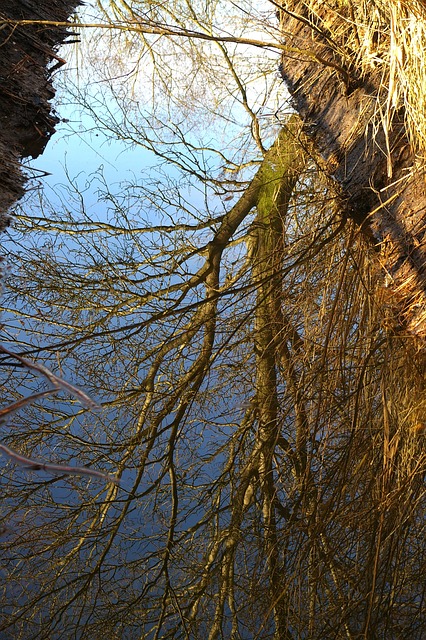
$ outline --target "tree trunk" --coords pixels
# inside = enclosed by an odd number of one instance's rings
[[[274,638],[278,640],[291,640],[293,636],[289,629],[285,568],[282,564],[275,509],[277,491],[274,478],[273,454],[281,431],[278,418],[279,398],[276,366],[279,359],[278,344],[282,342],[282,268],[285,253],[284,236],[284,224],[288,211],[289,203],[298,179],[306,165],[306,156],[301,150],[298,140],[301,123],[293,118],[282,133],[280,141],[268,154],[268,159],[263,166],[265,183],[260,189],[257,201],[257,216],[253,225],[256,249],[253,257],[252,270],[253,281],[257,286],[254,341],[256,360],[256,398],[259,424],[258,429],[259,455],[258,474],[261,491],[265,549],[268,565],[268,573],[271,605],[273,609],[275,629]],[[298,445],[300,440],[307,441],[298,432],[296,436],[298,456],[300,452]]]
[[[288,50],[282,57],[281,71],[292,98],[294,107],[304,122],[304,130],[310,137],[321,168],[334,180],[344,203],[345,213],[356,221],[374,245],[395,310],[393,327],[425,340],[426,336],[426,310],[425,225],[426,189],[424,173],[408,137],[405,124],[406,114],[402,109],[393,109],[389,101],[383,101],[383,71],[372,66],[369,72],[362,68],[355,51],[346,46],[348,25],[355,24],[350,15],[352,3],[335,2],[334,22],[340,14],[347,34],[341,38],[335,28],[327,32],[326,25],[331,12],[329,3],[315,3],[315,13],[303,2],[284,2],[280,15],[281,30]],[[382,32],[376,37],[384,37]]]
[[[2,0],[0,8],[0,146],[0,231],[6,227],[9,221],[6,212],[24,193],[25,178],[21,171],[19,159],[30,156],[34,158],[42,153],[59,120],[52,112],[50,101],[55,94],[51,80],[52,72],[65,63],[56,53],[56,49],[70,33],[62,27],[32,25],[18,26],[10,21],[29,20],[38,20],[65,21],[78,4],[80,0]]]

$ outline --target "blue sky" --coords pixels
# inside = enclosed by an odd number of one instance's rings
[[[25,164],[30,168],[36,169],[35,175],[38,183],[45,189],[49,197],[53,196],[52,190],[59,185],[68,183],[67,173],[71,179],[78,178],[79,184],[85,184],[87,177],[95,172],[102,166],[106,180],[110,186],[132,178],[143,169],[155,164],[155,160],[152,154],[140,147],[135,148],[125,142],[108,138],[101,132],[94,133],[86,131],[92,124],[89,118],[82,112],[76,113],[75,108],[62,103],[57,109],[59,117],[68,121],[58,123],[55,133],[49,141],[43,154],[37,158],[27,160]],[[86,194],[86,205],[96,203],[96,195],[89,190]],[[51,175],[45,176],[40,172],[46,172]]]

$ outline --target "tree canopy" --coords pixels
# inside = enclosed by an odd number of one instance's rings
[[[409,4],[298,3],[102,1],[85,6],[75,23],[83,41],[76,50],[76,70],[63,77],[61,100],[84,115],[80,127],[152,153],[152,164],[117,186],[108,183],[101,168],[85,180],[73,176],[52,195],[40,188],[21,202],[5,244],[12,264],[4,285],[2,331],[5,402],[0,413],[2,472],[2,634],[15,638],[220,638],[254,638],[424,638],[425,474],[424,359],[421,331],[412,331],[413,306],[420,301],[418,288],[401,287],[394,246],[386,247],[377,215],[394,215],[388,202],[374,212],[378,183],[346,182],[339,172],[346,162],[348,176],[354,176],[379,139],[385,139],[377,165],[390,188],[406,164],[395,165],[395,153],[415,135],[408,113],[411,97],[383,50],[397,33],[396,6],[409,13]],[[339,101],[340,124],[331,101],[337,84],[356,77],[358,96],[380,76],[382,130],[375,136],[358,130],[352,146],[332,165],[332,125],[345,132],[352,117],[350,91]],[[367,50],[376,37],[375,65],[388,65],[389,74],[367,74]],[[420,135],[409,149],[420,158],[423,144]],[[360,49],[348,64],[348,50]],[[368,127],[377,122],[369,111]]]

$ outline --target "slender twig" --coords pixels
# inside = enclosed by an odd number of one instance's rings
[[[82,404],[91,409],[99,406],[86,394],[76,387],[56,376],[46,367],[38,363],[28,360],[17,354],[12,352],[2,345],[0,345],[0,351],[16,359],[29,369],[38,372],[48,379],[54,385],[51,389],[33,394],[33,395],[23,398],[0,410],[0,422],[6,422],[9,416],[23,407],[32,403],[36,400],[58,391],[62,389],[70,393],[78,399]],[[106,473],[85,467],[69,466],[63,464],[45,463],[45,462],[25,457],[3,444],[0,444],[0,451],[18,465],[25,467],[31,470],[42,470],[53,473],[57,473],[67,475],[86,475],[103,479],[108,482],[118,483],[119,479]]]
[[[0,345],[0,351],[16,359],[30,369],[36,371],[44,376],[52,383],[54,388],[66,391],[74,396],[85,406],[90,409],[99,408],[99,405],[94,401],[85,393],[73,385],[55,375],[47,368],[39,363],[28,360],[17,354],[10,351],[2,345]]]
[[[48,472],[67,475],[85,475],[102,479],[112,483],[119,483],[119,478],[87,467],[68,466],[63,464],[45,463],[45,462],[25,457],[13,450],[2,444],[0,444],[0,451],[18,465],[35,471],[42,470]]]

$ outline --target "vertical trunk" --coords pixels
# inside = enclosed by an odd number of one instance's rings
[[[276,363],[279,356],[277,350],[278,336],[282,327],[275,308],[281,304],[283,255],[284,247],[283,222],[285,218],[290,197],[305,161],[295,134],[297,123],[293,121],[289,125],[287,138],[277,150],[276,158],[269,162],[269,176],[259,193],[256,219],[253,230],[256,242],[253,270],[253,279],[257,286],[255,330],[256,376],[256,395],[259,425],[258,436],[260,442],[258,475],[262,496],[265,554],[268,564],[271,607],[273,606],[276,640],[287,640],[293,637],[288,627],[283,568],[280,558],[274,502],[275,498],[274,470],[272,461],[280,430],[278,419],[278,397]]]

